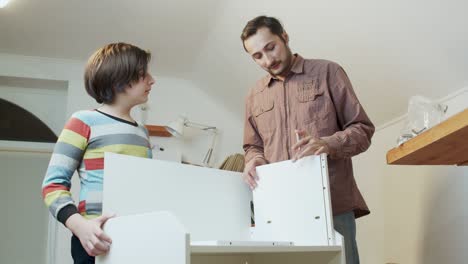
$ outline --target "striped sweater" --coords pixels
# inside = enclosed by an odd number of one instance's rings
[[[111,116],[96,110],[86,110],[74,113],[65,126],[60,135],[54,149],[42,186],[42,196],[51,213],[61,222],[65,224],[68,217],[77,212],[88,218],[96,217],[102,213],[102,201],[104,156],[104,152],[110,152],[140,157],[152,158],[151,149],[147,130],[144,126]],[[71,178],[76,170],[79,176],[81,184],[78,209],[71,196],[70,190],[71,186]]]

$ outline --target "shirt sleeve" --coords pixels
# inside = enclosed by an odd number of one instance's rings
[[[329,157],[333,159],[348,158],[363,152],[368,149],[371,143],[371,139],[375,131],[375,127],[368,117],[354,92],[351,82],[343,69],[339,67],[335,74],[330,78],[330,91],[331,95],[337,115],[338,123],[341,130],[330,136],[321,138],[326,141],[330,149]]]
[[[90,127],[74,115],[69,119],[57,140],[42,185],[42,196],[47,207],[54,217],[64,224],[71,215],[77,213],[78,211],[70,193],[71,183],[71,179],[83,158],[84,152],[88,144],[90,132]]]
[[[265,159],[264,154],[263,141],[261,137],[258,132],[255,121],[252,115],[251,106],[251,96],[248,96],[246,100],[245,108],[244,127],[244,131],[243,148],[245,152],[245,165],[252,160],[257,159],[262,159],[267,162],[269,162]]]

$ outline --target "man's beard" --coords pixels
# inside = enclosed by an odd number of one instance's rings
[[[270,67],[267,71],[271,74],[270,75],[277,77],[278,76],[286,76],[289,72],[292,67],[292,58],[293,56],[291,51],[289,47],[287,45],[287,55],[285,61],[281,61],[282,67],[284,68],[280,69],[279,68],[280,72],[279,73],[275,73]]]

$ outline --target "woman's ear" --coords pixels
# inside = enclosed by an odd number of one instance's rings
[[[289,36],[285,30],[282,34],[282,37],[286,44],[290,43],[289,42]]]

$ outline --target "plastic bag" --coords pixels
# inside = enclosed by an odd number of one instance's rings
[[[399,146],[406,141],[410,139],[436,125],[442,121],[447,110],[448,106],[440,104],[422,96],[412,96],[409,101],[408,114],[404,126],[401,131],[397,142]]]

